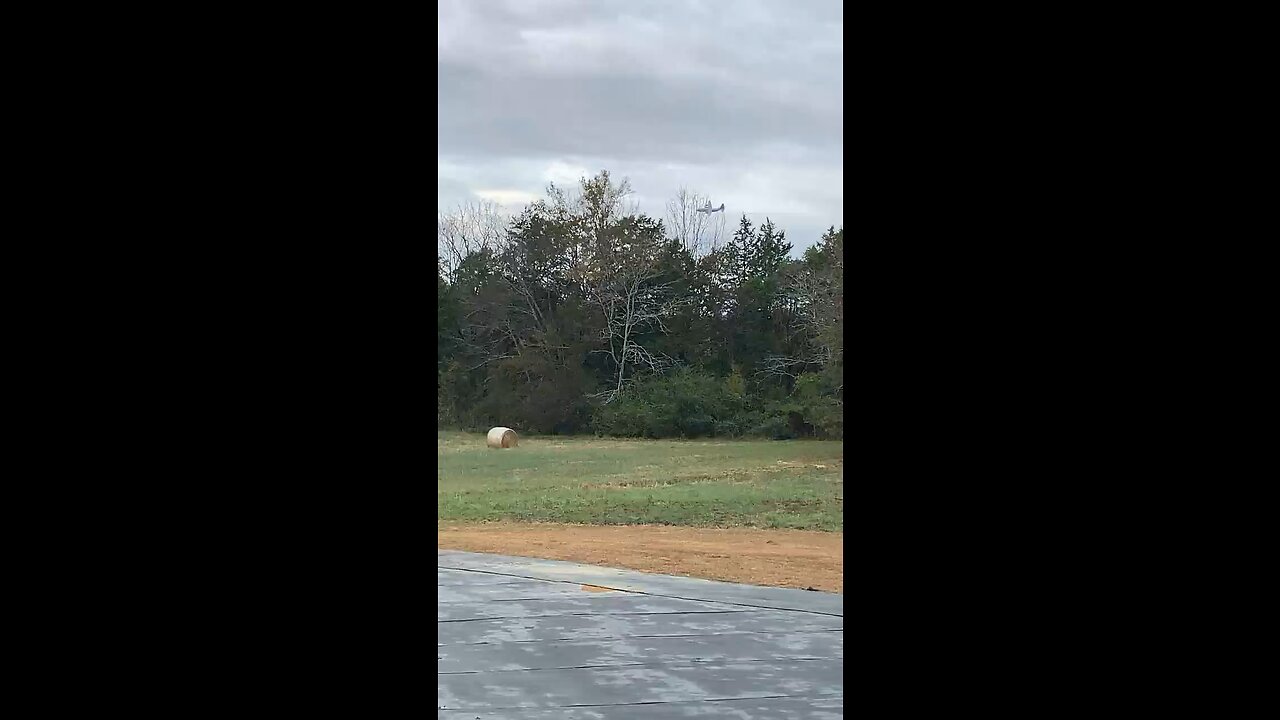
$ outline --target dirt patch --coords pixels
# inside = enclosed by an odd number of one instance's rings
[[[668,574],[771,586],[843,592],[843,534],[811,531],[743,529],[713,529],[661,526],[598,526],[533,523],[488,523],[465,525],[447,525],[438,528],[438,548],[563,560]]]

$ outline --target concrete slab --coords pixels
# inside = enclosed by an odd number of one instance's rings
[[[774,588],[648,573],[559,561],[444,550],[438,550],[438,572],[446,570],[478,572],[508,579],[529,578],[565,582],[592,583],[620,590],[673,597],[692,597],[710,601],[726,602],[758,607],[764,607],[843,615],[843,595],[784,588]]]
[[[438,550],[438,719],[639,718],[843,718],[843,597],[833,594],[732,584],[554,561]]]

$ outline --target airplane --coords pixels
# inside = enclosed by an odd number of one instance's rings
[[[719,208],[712,208],[709,199],[705,206],[696,210],[696,212],[700,213],[704,213],[708,214],[708,216],[712,213],[717,212],[724,211],[725,207],[723,202]]]

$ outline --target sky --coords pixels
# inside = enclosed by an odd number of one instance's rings
[[[816,241],[829,226],[843,227],[843,0],[676,0],[439,0],[438,5],[438,210],[446,212],[469,200],[491,200],[513,214],[544,194],[548,182],[569,186],[606,168],[614,178],[629,178],[640,212],[665,219],[667,203],[682,186],[724,205],[729,233],[744,213],[756,224],[768,217],[785,231],[797,254]]]

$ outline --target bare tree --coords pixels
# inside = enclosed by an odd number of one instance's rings
[[[669,284],[651,285],[651,281],[658,277],[658,272],[642,270],[635,272],[624,272],[592,288],[591,298],[602,314],[604,321],[601,331],[601,338],[608,343],[608,348],[591,351],[609,356],[617,370],[616,381],[613,387],[594,396],[603,398],[606,404],[616,398],[621,392],[627,379],[627,368],[643,367],[660,373],[674,364],[674,360],[663,353],[651,351],[638,341],[641,334],[655,329],[664,333],[668,330],[663,321],[684,301],[669,294]]]
[[[662,282],[660,224],[646,219],[633,222],[624,221],[614,228],[608,243],[601,243],[582,277],[588,296],[603,318],[600,334],[601,340],[608,343],[607,349],[598,349],[591,352],[608,355],[616,369],[616,380],[611,388],[595,395],[609,403],[621,393],[628,379],[628,369],[645,368],[659,373],[674,365],[674,360],[663,353],[652,351],[641,343],[641,336],[648,332],[667,332],[665,321],[681,306],[692,301],[692,297],[676,297],[671,290],[674,281]]]
[[[830,360],[829,354],[824,350],[820,349],[809,358],[791,358],[783,356],[767,356],[759,364],[760,369],[756,374],[757,376],[768,375],[785,376],[796,380],[807,366],[821,366]]]
[[[698,212],[698,208],[703,208],[710,202],[709,198],[681,187],[674,198],[667,203],[667,223],[672,237],[680,241],[686,250],[694,257],[699,257],[719,247],[724,236],[725,218],[723,212],[715,213]]]
[[[806,337],[809,350],[804,357],[768,356],[761,361],[757,376],[768,375],[789,377],[794,382],[803,371],[811,368],[842,367],[843,359],[843,230],[837,236],[833,230],[825,239],[821,251],[825,259],[825,264],[817,269],[808,262],[797,263],[788,274],[783,289],[781,304],[794,319],[794,328]],[[835,388],[838,393],[844,388],[842,382]],[[835,400],[842,405],[842,398],[837,395]]]
[[[482,201],[467,201],[450,212],[443,212],[438,215],[437,231],[438,239],[438,262],[441,274],[452,284],[459,266],[469,255],[485,250],[497,250],[500,246],[510,219],[495,202]]]

